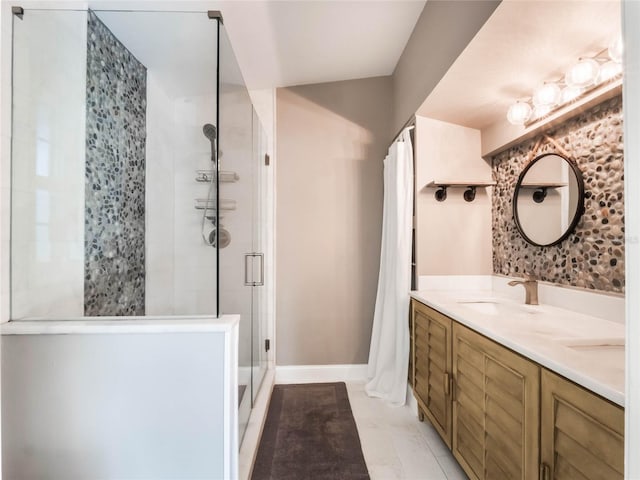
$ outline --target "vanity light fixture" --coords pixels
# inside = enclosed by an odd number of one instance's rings
[[[531,117],[533,111],[531,106],[528,102],[519,100],[510,106],[507,114],[507,118],[509,122],[515,125],[522,125],[526,123]]]
[[[598,62],[592,58],[580,58],[577,63],[571,66],[567,71],[564,78],[565,84],[571,87],[581,88],[585,88],[595,83],[598,76],[600,67]]]
[[[558,107],[569,104],[583,95],[597,87],[615,79],[622,75],[622,59],[623,47],[621,37],[618,35],[612,40],[607,48],[590,57],[582,57],[573,65],[567,69],[563,79],[545,82],[533,92],[531,98],[518,100],[509,107],[507,114],[507,120],[514,125],[524,125],[533,120],[541,119],[549,114]]]
[[[561,98],[561,90],[557,83],[553,82],[546,82],[535,90],[532,99],[532,101],[535,107],[552,107],[558,104]]]
[[[617,63],[622,63],[623,51],[623,42],[621,36],[615,36],[610,43],[607,50],[608,55],[611,60]]]
[[[549,114],[553,109],[555,105],[541,105],[535,107],[533,113],[532,118],[537,119],[541,118]]]
[[[622,64],[616,62],[610,59],[609,61],[600,66],[599,73],[596,82],[600,84],[604,83],[616,77],[622,73]]]
[[[561,99],[560,103],[566,104],[571,102],[583,94],[584,90],[583,88],[568,86],[567,84],[562,90],[561,95]]]

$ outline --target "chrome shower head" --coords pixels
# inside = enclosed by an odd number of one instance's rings
[[[212,142],[216,140],[217,138],[217,130],[215,126],[211,124],[208,123],[203,126],[203,133],[205,136],[207,138]]]
[[[211,161],[215,163],[216,159],[215,154],[217,138],[217,130],[215,126],[208,123],[203,126],[203,133],[207,139],[211,142]]]

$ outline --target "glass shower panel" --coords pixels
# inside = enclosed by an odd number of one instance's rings
[[[239,365],[240,403],[239,409],[240,438],[244,433],[250,412],[264,374],[263,356],[264,348],[264,268],[263,243],[264,233],[262,189],[266,137],[255,112],[248,92],[223,26],[220,32],[220,73],[219,96],[220,148],[219,178],[223,180],[223,175],[234,176],[237,180],[232,183],[220,182],[220,226],[229,231],[230,242],[219,250],[220,277],[219,282],[219,313],[240,313]],[[232,200],[237,207],[234,211],[226,212],[223,206]]]
[[[229,242],[225,245],[220,243],[219,254],[220,275],[219,282],[219,314],[240,314],[238,359],[239,363],[239,438],[242,439],[250,413],[252,402],[252,322],[253,316],[252,287],[246,285],[252,260],[246,257],[247,253],[253,252],[254,220],[253,173],[253,106],[225,29],[221,26],[219,42],[219,95],[218,99],[220,132],[218,176],[220,180],[218,193],[220,206],[218,228],[227,232]],[[235,182],[223,182],[225,176],[236,178]],[[235,205],[235,210],[226,210],[223,205]]]
[[[25,12],[22,19],[13,14],[12,129],[11,268],[11,318],[56,317],[63,315],[82,316],[84,305],[84,210],[85,184],[85,132],[87,11],[53,11],[31,10]]]
[[[254,255],[250,257],[251,263],[251,276],[250,280],[253,285],[252,292],[252,399],[254,403],[267,368],[265,343],[266,333],[266,297],[264,285],[265,280],[264,259],[264,251],[265,221],[263,213],[264,205],[264,170],[266,166],[267,144],[267,136],[254,109],[253,112],[253,157],[252,165],[253,227],[252,251]]]
[[[11,319],[128,316],[216,315],[217,311],[217,195],[215,155],[217,138],[217,47],[218,23],[203,12],[25,10],[23,17],[13,16],[13,110],[11,246]]]

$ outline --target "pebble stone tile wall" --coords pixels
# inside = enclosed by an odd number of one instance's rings
[[[85,259],[84,308],[86,316],[123,315],[144,315],[145,295],[145,153],[146,123],[146,68],[126,49],[93,12],[88,12],[86,130],[85,215]]]
[[[513,218],[512,202],[516,183],[538,138],[533,139],[498,154],[492,158],[492,168],[497,185],[494,189],[492,202],[493,260],[493,273],[520,277],[525,271],[544,281],[608,292],[624,292],[625,271],[624,258],[624,206],[622,96],[617,96],[564,123],[547,134],[569,153],[582,172],[585,186],[585,212],[574,232],[560,244],[549,247],[537,247],[526,243],[517,230]],[[551,142],[544,140],[536,155],[558,151]]]

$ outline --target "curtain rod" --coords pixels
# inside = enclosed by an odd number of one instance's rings
[[[393,138],[393,139],[392,143],[396,142],[402,133],[406,128],[412,129],[415,128],[415,122],[416,120],[415,115],[408,120],[396,134]]]

